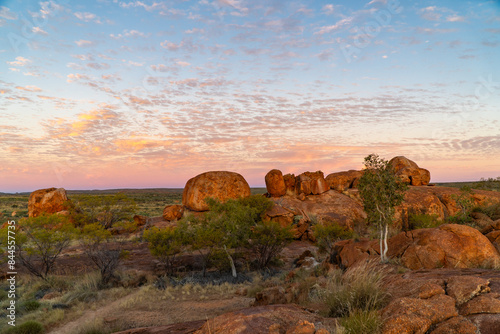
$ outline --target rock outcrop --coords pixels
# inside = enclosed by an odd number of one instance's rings
[[[389,256],[401,258],[402,265],[414,270],[420,269],[441,268],[441,267],[450,268],[490,267],[500,263],[500,256],[498,252],[486,237],[477,230],[469,226],[453,224],[447,224],[436,228],[420,229],[401,233],[389,240]]]
[[[265,182],[268,194],[272,197],[280,197],[285,195],[287,190],[282,172],[276,169],[273,169],[266,174],[265,178]]]
[[[250,188],[246,180],[240,174],[226,171],[213,171],[203,173],[188,180],[184,189],[182,201],[184,207],[194,211],[207,211],[209,208],[206,202],[206,198],[214,198],[223,202],[229,199],[234,199],[242,197],[248,197],[251,193]]]
[[[165,221],[172,221],[180,219],[183,217],[184,209],[185,208],[181,205],[176,204],[172,205],[168,205],[164,208],[162,216]]]
[[[321,327],[326,326],[334,327],[335,320],[323,318],[311,313],[296,305],[290,304],[285,305],[271,305],[248,308],[224,314],[213,319],[207,321],[200,330],[196,331],[195,334],[205,334],[214,333],[223,334],[246,333],[270,333],[274,334],[283,333],[295,334],[304,333],[319,334],[324,332]],[[308,331],[299,331],[304,328]]]
[[[359,180],[363,174],[363,171],[351,170],[329,174],[325,179],[330,188],[337,191],[342,192],[348,189],[352,188],[356,188]]]
[[[317,195],[321,194],[329,190],[330,188],[326,182],[324,176],[323,172],[319,171],[314,172],[305,172],[301,174],[296,177],[295,190],[297,194],[303,193],[307,196],[312,194]]]
[[[66,210],[65,204],[68,200],[67,194],[65,188],[49,188],[37,190],[31,193],[29,198],[28,205],[29,217],[37,217],[43,214],[53,214],[62,211]]]
[[[428,185],[430,181],[430,173],[427,169],[421,168],[414,162],[402,156],[398,156],[391,159],[389,163],[393,166],[396,173],[403,181],[411,185],[416,186],[421,186]]]

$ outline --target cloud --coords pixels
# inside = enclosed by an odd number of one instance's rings
[[[74,42],[76,43],[74,44],[77,44],[77,46],[82,47],[88,47],[94,45],[94,42],[93,41],[85,40],[79,40]]]
[[[183,61],[177,61],[176,64],[183,67],[190,66],[191,64],[187,62]]]
[[[465,22],[465,17],[463,16],[454,15],[452,16],[447,17],[446,21],[449,22]]]
[[[40,92],[43,90],[38,87],[33,85],[28,85],[23,87],[21,86],[14,87],[17,89],[30,92]]]
[[[183,46],[183,42],[176,44],[172,42],[165,40],[165,41],[160,43],[161,46],[166,49],[170,51],[176,51]]]
[[[322,35],[328,33],[335,32],[345,27],[346,26],[350,25],[353,19],[352,17],[342,19],[335,24],[334,25],[324,26],[320,28],[318,32],[317,30],[314,34],[318,35]]]
[[[322,12],[327,15],[330,15],[334,13],[335,9],[334,10],[334,5],[332,4],[327,4],[322,7]]]
[[[79,19],[85,22],[95,21],[96,23],[100,23],[95,14],[88,12],[77,12],[73,14]]]
[[[96,70],[101,70],[110,68],[110,65],[106,63],[98,63],[92,62],[94,63],[88,63],[86,66]]]
[[[427,34],[431,35],[436,34],[440,34],[456,32],[458,30],[453,28],[443,29],[435,28],[437,29],[429,28],[417,27],[416,30],[417,33],[423,34]]]
[[[33,33],[43,35],[48,35],[48,33],[41,28],[39,27],[33,27],[32,30]]]
[[[116,34],[110,34],[110,37],[114,39],[121,39],[127,37],[136,38],[140,37],[141,38],[146,38],[150,36],[152,34],[146,34],[137,30],[125,30],[124,29],[123,34],[119,34],[115,35]]]
[[[20,67],[24,66],[29,63],[31,63],[31,60],[25,58],[21,56],[19,56],[14,59],[16,59],[15,61],[7,62],[9,64],[13,66],[20,66]]]
[[[67,82],[70,83],[76,81],[85,80],[89,80],[90,78],[86,75],[77,73],[75,74],[71,73],[67,75]]]
[[[3,18],[9,20],[16,20],[18,19],[18,15],[17,14],[10,11],[10,9],[4,6],[0,6],[0,18]]]

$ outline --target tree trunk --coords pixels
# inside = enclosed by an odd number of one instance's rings
[[[387,240],[388,230],[388,226],[386,223],[384,226],[384,253],[383,251],[384,262],[386,262],[388,261],[387,258],[388,245]]]
[[[236,268],[235,267],[234,262],[230,254],[227,249],[226,245],[224,245],[224,249],[227,255],[230,262],[232,272],[232,276],[236,278],[237,276]]]
[[[380,241],[379,239],[380,247],[380,252],[381,262],[384,262],[384,258],[383,245],[383,226],[380,230]]]

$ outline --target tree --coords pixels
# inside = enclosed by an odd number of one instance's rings
[[[67,248],[75,235],[75,229],[65,216],[55,214],[53,215],[44,215],[34,218],[29,218],[21,222],[18,230],[16,234],[16,246],[17,256],[23,266],[32,274],[45,280],[54,267],[57,258],[59,257],[63,250]]]
[[[267,267],[272,259],[279,255],[283,248],[293,240],[293,234],[291,231],[290,227],[282,227],[279,223],[271,221],[267,222],[263,222],[261,221],[252,228],[249,244],[257,256],[257,264],[259,268],[263,268]]]
[[[364,158],[365,171],[359,182],[358,186],[364,209],[367,214],[369,222],[378,226],[380,233],[380,243],[381,261],[386,263],[388,246],[387,243],[388,225],[393,223],[395,207],[401,204],[404,199],[404,194],[408,186],[397,176],[396,176],[392,165],[387,161],[375,154],[371,154]]]
[[[111,231],[105,229],[101,224],[94,223],[83,226],[81,233],[80,242],[83,247],[84,252],[87,256],[98,269],[101,276],[101,285],[104,286],[108,284],[113,277],[121,259],[126,255],[126,252],[121,249],[121,244],[112,239]]]
[[[89,224],[99,223],[106,229],[111,228],[115,223],[123,221],[131,221],[137,207],[134,201],[121,192],[114,195],[105,195],[101,196],[89,195],[84,195],[74,199],[69,208],[72,218],[77,226],[82,226]]]
[[[165,267],[167,274],[172,274],[174,269],[175,259],[178,254],[182,251],[182,240],[178,229],[172,227],[168,227],[164,229],[160,229],[156,227],[144,231],[143,237],[148,243],[151,254],[159,260]]]
[[[201,255],[204,275],[211,259],[217,254],[224,252],[231,266],[232,274],[236,278],[236,270],[233,259],[233,254],[236,249],[247,247],[251,236],[252,228],[260,222],[262,214],[274,204],[270,200],[262,196],[255,195],[246,198],[236,199],[230,199],[223,203],[213,199],[206,199],[209,206],[209,211],[198,217],[187,217],[180,222],[179,231],[186,245],[189,245],[193,251],[197,251]]]

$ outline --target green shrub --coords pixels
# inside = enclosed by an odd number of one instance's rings
[[[411,230],[415,229],[428,228],[434,228],[440,226],[442,223],[439,218],[438,215],[434,214],[410,214],[408,219],[409,223],[409,229]]]
[[[174,271],[175,258],[182,250],[182,240],[181,235],[174,227],[168,227],[164,229],[160,229],[156,227],[144,231],[143,237],[148,243],[150,253],[160,261],[165,267],[167,274],[172,274]]]
[[[12,328],[5,332],[7,334],[39,334],[44,333],[44,329],[43,325],[36,321],[27,321],[23,323],[22,324]]]
[[[278,256],[286,245],[288,245],[293,239],[293,235],[289,227],[281,227],[279,223],[271,221],[267,222],[261,222],[255,225],[252,229],[250,237],[250,247],[257,256],[257,264],[259,268],[264,268],[268,266],[271,260]]]
[[[318,224],[313,226],[313,231],[319,251],[323,253],[328,253],[331,262],[333,259],[334,247],[333,247],[336,242],[340,240],[353,238],[354,234],[353,232],[334,222],[331,222],[327,224]]]
[[[35,311],[40,308],[41,304],[36,300],[27,300],[20,306],[27,312],[31,312]]]
[[[381,317],[376,310],[368,311],[356,310],[348,316],[340,319],[340,324],[343,328],[342,333],[351,334],[375,334],[380,333],[381,328],[383,322]]]
[[[473,212],[480,212],[485,214],[493,220],[495,220],[500,219],[500,202],[481,206],[473,208]]]

